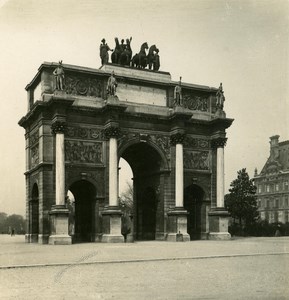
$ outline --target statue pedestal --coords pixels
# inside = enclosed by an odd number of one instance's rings
[[[227,240],[231,238],[231,236],[229,232],[228,231],[228,223],[230,215],[225,209],[226,208],[214,208],[213,210],[208,213],[209,219],[209,234],[208,238],[211,240]]]
[[[50,212],[51,224],[51,234],[49,237],[49,244],[58,245],[65,245],[72,244],[72,241],[71,236],[68,235],[68,220],[69,210],[64,206],[66,205],[53,205],[52,208]]]
[[[124,237],[121,233],[121,218],[122,212],[117,208],[119,207],[108,207],[107,209],[102,212],[103,226],[103,233],[102,237],[101,242],[112,243],[123,243],[124,241]]]
[[[182,241],[190,241],[190,237],[188,233],[187,232],[187,211],[182,208],[176,208],[172,211],[168,211],[168,230],[167,241],[175,241],[173,242]]]

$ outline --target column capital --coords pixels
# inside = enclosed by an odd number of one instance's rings
[[[51,130],[53,134],[62,133],[64,134],[67,128],[66,122],[62,121],[55,121],[51,126]]]
[[[224,148],[226,144],[227,140],[228,139],[223,137],[219,137],[214,139],[211,141],[211,144],[212,148]]]
[[[110,126],[104,129],[103,132],[104,136],[106,139],[113,138],[119,138],[119,137],[121,133],[121,131],[119,127],[114,125],[115,126]]]
[[[175,146],[177,144],[183,144],[185,138],[185,134],[183,133],[178,132],[176,133],[172,135],[171,134],[170,141],[171,145]]]

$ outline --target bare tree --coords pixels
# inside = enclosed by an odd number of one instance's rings
[[[124,192],[122,192],[119,198],[119,201],[121,209],[123,212],[124,213],[128,214],[128,215],[133,213],[133,187],[132,183],[128,182],[127,181],[127,186]]]

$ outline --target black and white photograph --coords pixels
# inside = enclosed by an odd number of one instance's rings
[[[0,0],[0,65],[1,111],[0,142],[1,165],[0,202],[0,299],[100,299],[141,300],[238,299],[289,300],[289,0]]]

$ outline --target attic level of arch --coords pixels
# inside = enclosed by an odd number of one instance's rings
[[[68,65],[63,65],[65,73],[63,90],[60,91],[56,89],[56,81],[53,72],[57,64],[53,63],[43,63],[40,67],[35,77],[26,87],[28,94],[28,111],[32,111],[39,102],[47,102],[52,99],[57,98],[70,99],[79,100],[73,104],[83,107],[98,108],[103,106],[108,97],[106,86],[109,76],[113,70],[118,83],[116,95],[118,101],[132,105],[136,103],[140,106],[144,105],[146,106],[151,105],[157,107],[169,109],[174,108],[174,89],[178,83],[171,80],[171,75],[167,72],[155,72],[148,70],[140,70],[109,64],[102,66],[101,69],[94,69]],[[217,111],[217,96],[218,89],[206,86],[182,83],[182,88],[183,108],[192,113],[209,117],[214,118]],[[223,112],[222,117],[226,117]]]

